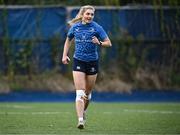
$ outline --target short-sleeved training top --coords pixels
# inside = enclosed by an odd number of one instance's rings
[[[75,44],[75,50],[74,55],[73,57],[79,60],[86,61],[86,62],[98,60],[98,54],[97,47],[99,47],[92,42],[92,37],[95,36],[100,40],[102,41],[106,38],[108,37],[106,33],[102,27],[98,24],[96,22],[92,21],[91,23],[83,24],[82,23],[82,22],[75,23],[69,30],[67,35],[70,39],[70,40],[74,38]]]

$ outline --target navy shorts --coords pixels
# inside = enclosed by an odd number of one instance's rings
[[[94,75],[98,73],[98,60],[94,61],[91,61],[87,62],[79,60],[75,58],[74,57],[73,66],[73,71],[78,71],[83,72],[88,75]]]

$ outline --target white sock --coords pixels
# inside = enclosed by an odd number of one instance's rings
[[[83,121],[83,117],[79,117],[79,121]]]

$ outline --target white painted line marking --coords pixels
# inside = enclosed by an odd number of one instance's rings
[[[9,115],[54,115],[63,114],[67,114],[68,115],[72,113],[69,112],[0,112],[0,115],[6,115],[4,114]]]
[[[126,112],[139,113],[148,113],[153,114],[157,113],[162,114],[180,114],[180,112],[178,111],[167,111],[161,110],[163,111],[159,110],[145,110],[131,109],[122,109],[122,112]],[[120,112],[102,112],[105,114],[110,115],[115,114]]]

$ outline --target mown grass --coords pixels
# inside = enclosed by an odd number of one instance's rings
[[[93,103],[89,106],[87,122],[86,128],[84,130],[80,130],[76,128],[77,121],[74,103],[65,103],[59,102],[61,103],[0,103],[0,134],[69,134],[77,135],[81,134],[86,135],[92,134],[90,135],[103,134],[101,135],[123,134],[180,134],[180,103]]]

